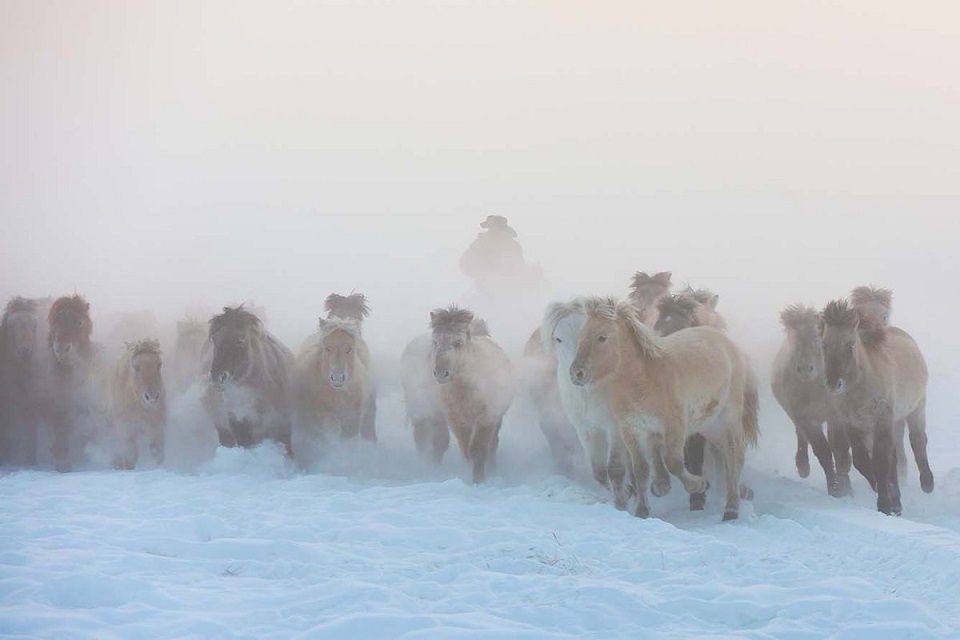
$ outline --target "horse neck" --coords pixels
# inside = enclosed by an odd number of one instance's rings
[[[618,318],[618,328],[621,338],[621,350],[619,368],[613,375],[628,375],[636,384],[647,385],[658,377],[657,372],[662,364],[659,359],[649,357],[641,348],[633,334],[633,330],[625,318]]]

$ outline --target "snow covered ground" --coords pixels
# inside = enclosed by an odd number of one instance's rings
[[[469,486],[467,469],[453,448],[441,469],[428,469],[415,457],[395,393],[384,398],[379,446],[343,446],[315,474],[296,471],[269,444],[252,451],[217,449],[213,459],[186,473],[163,470],[56,472],[6,470],[0,478],[0,638],[367,638],[486,637],[519,638],[959,638],[960,629],[960,468],[936,468],[937,492],[924,496],[912,476],[904,490],[904,518],[876,514],[868,486],[856,478],[854,498],[836,500],[826,496],[816,467],[808,480],[796,479],[788,452],[769,462],[769,450],[788,443],[793,435],[781,418],[768,419],[768,448],[755,453],[747,476],[757,494],[736,523],[720,523],[720,495],[711,492],[706,512],[690,513],[678,482],[664,499],[650,498],[654,518],[641,521],[612,508],[599,488],[551,474],[522,414],[506,424],[498,470],[487,486]]]

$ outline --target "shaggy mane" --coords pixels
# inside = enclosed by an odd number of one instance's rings
[[[623,319],[631,331],[632,337],[644,356],[650,358],[658,358],[662,356],[662,347],[658,344],[656,335],[645,325],[641,321],[635,307],[629,302],[619,302],[613,297],[590,297],[583,300],[584,312],[589,316],[593,316],[609,320]]]
[[[691,298],[700,304],[709,305],[714,298],[716,294],[710,290],[705,288],[695,289],[688,285],[685,291],[680,294],[682,296]]]
[[[364,295],[360,293],[352,293],[348,296],[332,293],[325,300],[324,306],[329,318],[335,318],[352,319],[359,322],[369,315],[370,309]]]
[[[467,331],[474,319],[474,315],[471,311],[461,308],[456,305],[451,305],[446,308],[439,308],[432,311],[430,317],[430,327],[433,332],[452,332]]]
[[[62,297],[56,300],[51,307],[49,314],[51,321],[60,314],[66,312],[70,312],[82,315],[87,316],[89,312],[89,303],[79,294]]]
[[[689,317],[693,317],[697,308],[700,303],[695,299],[690,296],[676,294],[663,297],[659,300],[657,306],[661,316],[672,314],[681,314]]]
[[[671,281],[672,272],[660,272],[651,276],[645,272],[636,272],[632,279],[631,288],[636,290],[646,285],[653,284],[657,284],[669,288]]]
[[[161,352],[159,340],[151,339],[145,339],[135,342],[130,342],[126,343],[126,347],[131,357],[146,353],[160,356]]]
[[[4,316],[14,313],[22,312],[35,313],[37,309],[37,304],[35,300],[18,296],[10,300],[5,307],[4,312]]]
[[[233,326],[241,328],[260,328],[262,324],[261,320],[255,314],[247,311],[242,304],[235,307],[224,307],[222,313],[213,317],[209,322],[210,332],[211,335],[228,326]]]
[[[828,302],[821,315],[822,320],[826,325],[847,328],[852,328],[857,325],[859,318],[855,309],[851,307],[846,299],[840,299]]]
[[[472,336],[483,336],[490,337],[491,335],[487,322],[481,318],[474,318],[470,325],[470,332]]]
[[[816,309],[802,304],[792,304],[783,309],[780,314],[780,320],[783,326],[788,329],[796,329],[805,326],[816,326],[819,320],[820,315]]]
[[[553,334],[558,323],[565,318],[576,313],[583,313],[584,309],[583,298],[576,298],[567,303],[559,302],[551,303],[547,308],[541,322],[540,335],[541,347],[544,353],[553,353]]]
[[[892,307],[892,289],[878,288],[871,286],[859,286],[851,291],[850,299],[854,307],[866,304],[875,303],[881,305],[889,311]]]

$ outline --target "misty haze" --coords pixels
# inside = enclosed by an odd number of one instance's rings
[[[221,2],[60,3],[0,0],[0,636],[14,638],[960,638],[960,339],[960,9],[946,2],[722,3]]]

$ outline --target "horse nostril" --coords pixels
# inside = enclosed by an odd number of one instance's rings
[[[809,364],[807,368],[808,373],[813,373],[815,368],[813,364]]]

